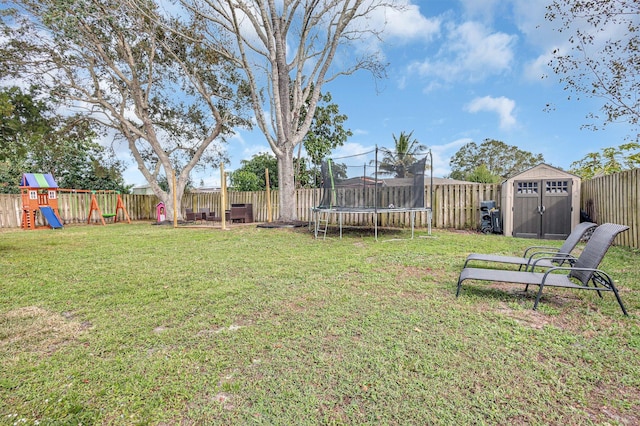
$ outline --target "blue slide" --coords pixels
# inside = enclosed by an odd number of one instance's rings
[[[50,227],[54,229],[62,228],[63,226],[54,212],[51,208],[52,207],[45,206],[41,206],[40,209],[41,212],[46,219]]]

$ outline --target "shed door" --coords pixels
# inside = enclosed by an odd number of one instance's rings
[[[535,181],[514,181],[513,223],[513,236],[525,238],[539,238],[541,231],[541,215],[539,209],[541,198],[541,182],[537,180]]]
[[[513,236],[527,238],[562,239],[566,238],[571,230],[571,179],[550,179],[548,180],[518,181],[514,182],[513,229]]]
[[[572,208],[571,203],[572,182],[570,179],[542,180],[543,189],[542,198],[542,204],[544,211],[542,217],[542,238],[547,239],[565,239],[571,233],[571,212]]]

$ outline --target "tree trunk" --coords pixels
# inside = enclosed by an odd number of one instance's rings
[[[283,155],[278,156],[278,180],[279,178],[278,188],[280,199],[280,214],[278,220],[284,222],[294,221],[298,219],[297,212],[297,202],[295,189],[294,172],[293,148],[283,150]]]

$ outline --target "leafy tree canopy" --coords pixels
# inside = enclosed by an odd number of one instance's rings
[[[479,164],[472,172],[467,173],[464,180],[471,182],[484,183],[490,184],[493,183],[500,183],[502,179],[500,176],[492,174],[487,168],[486,164]]]
[[[319,167],[323,159],[327,157],[333,149],[343,145],[353,134],[351,130],[345,128],[344,124],[349,117],[339,113],[339,105],[331,103],[332,95],[328,92],[324,94],[321,93],[310,128],[299,147],[295,166],[297,187],[317,187],[320,177]],[[302,158],[301,153],[303,145],[311,164],[311,170],[307,166],[307,162]],[[301,115],[306,115],[309,108],[310,98],[301,110]]]
[[[257,191],[266,189],[266,178],[265,169],[269,170],[270,187],[273,189],[278,187],[277,160],[275,156],[269,153],[261,153],[255,155],[249,160],[242,160],[240,168],[230,173],[231,186],[234,190],[241,191]]]
[[[590,179],[597,176],[611,174],[638,167],[640,167],[640,143],[630,142],[621,145],[617,147],[610,147],[602,149],[600,152],[589,153],[582,159],[572,163],[570,167],[570,171],[584,179]]]
[[[338,104],[331,103],[332,97],[328,91],[327,93],[321,93],[309,131],[304,137],[302,144],[313,165],[320,165],[322,160],[334,149],[344,144],[348,138],[353,135],[352,130],[344,128],[344,124],[348,118],[345,114],[340,114]],[[307,114],[309,99],[302,111],[302,115]],[[300,159],[300,150],[297,158]]]
[[[231,186],[234,190],[241,191],[262,191],[266,189],[266,179],[265,169],[269,170],[270,187],[274,189],[278,188],[277,159],[271,153],[262,153],[254,155],[250,160],[242,160],[240,168],[230,173]],[[295,165],[298,172],[298,181],[299,187],[309,188],[318,186],[320,181],[319,172],[319,168],[316,167],[308,168],[306,158],[300,160],[296,160]]]
[[[474,173],[479,166],[484,165],[487,171],[492,175],[505,179],[524,171],[539,164],[544,162],[543,154],[534,154],[527,151],[521,150],[515,146],[508,145],[503,142],[491,139],[486,139],[479,146],[474,142],[467,143],[460,148],[450,160],[450,164],[452,172],[449,177],[453,179],[465,180]]]
[[[382,174],[393,175],[397,178],[411,177],[409,167],[417,161],[417,156],[425,153],[427,147],[419,143],[417,139],[412,139],[413,131],[408,133],[401,132],[399,136],[392,135],[394,140],[394,149],[380,148],[382,154],[382,158],[379,162],[378,167],[378,172]]]
[[[33,87],[26,93],[16,87],[0,89],[0,180],[2,184],[0,192],[17,193],[21,174],[27,172],[52,173],[60,187],[80,189],[108,189],[126,192],[131,188],[125,185],[122,173],[124,166],[95,141],[97,135],[91,126],[89,121],[79,116],[64,117],[56,114],[60,107],[48,99],[42,99],[38,89]]]

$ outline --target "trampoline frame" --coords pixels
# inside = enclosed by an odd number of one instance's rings
[[[352,208],[342,207],[326,208],[317,207],[311,208],[314,224],[314,236],[317,240],[319,229],[319,220],[320,214],[327,214],[329,219],[331,214],[337,214],[340,238],[343,236],[343,214],[373,214],[374,234],[376,241],[378,238],[378,215],[388,213],[410,213],[411,233],[411,239],[413,239],[415,234],[415,219],[416,213],[423,212],[427,212],[427,221],[428,235],[431,235],[432,221],[432,208]]]

